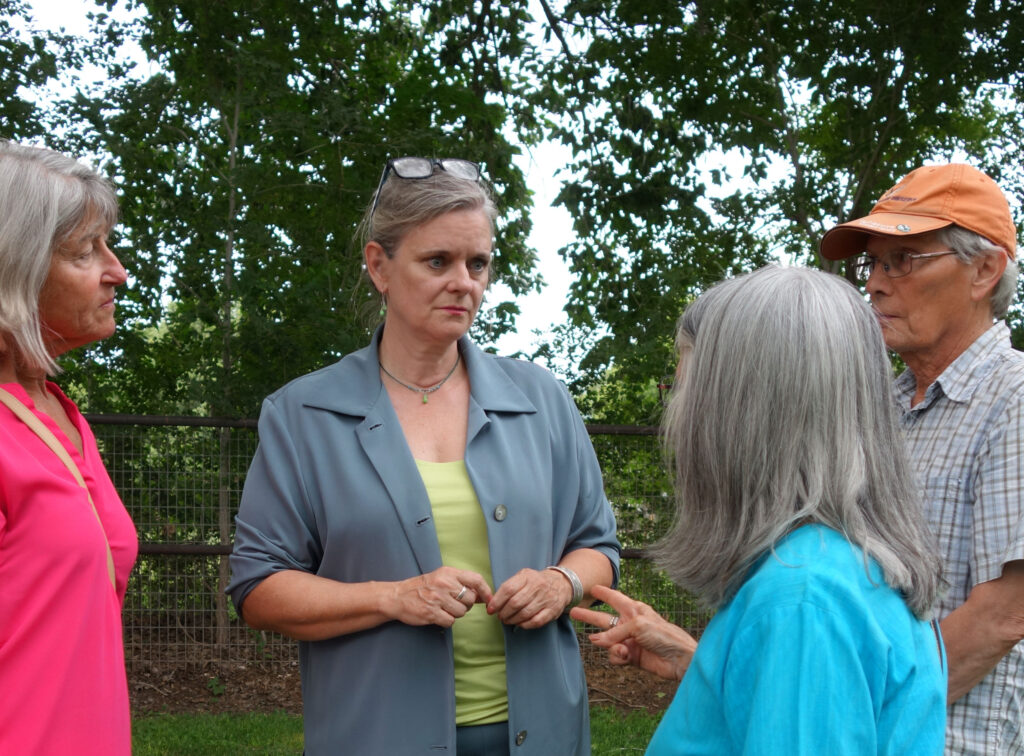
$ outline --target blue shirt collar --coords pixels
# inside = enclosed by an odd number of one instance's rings
[[[378,358],[378,346],[383,326],[379,326],[368,346],[343,358],[338,362],[309,376],[308,398],[302,403],[306,406],[332,411],[347,415],[366,417],[386,393],[380,378]],[[534,413],[537,408],[500,366],[500,361],[480,350],[466,335],[459,339],[458,346],[469,375],[472,399],[486,412]]]

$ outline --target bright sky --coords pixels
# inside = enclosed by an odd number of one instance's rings
[[[561,185],[554,172],[568,160],[564,148],[554,144],[545,144],[522,156],[517,162],[525,176],[527,184],[534,193],[533,226],[528,242],[538,253],[538,268],[546,284],[541,292],[521,296],[516,300],[521,312],[517,322],[517,331],[498,339],[497,346],[500,353],[511,353],[519,350],[529,354],[537,341],[534,330],[546,334],[555,326],[565,322],[564,307],[571,279],[568,265],[558,254],[558,249],[568,244],[572,236],[571,216],[564,208],[552,206]],[[502,294],[501,285],[494,286],[494,294]]]

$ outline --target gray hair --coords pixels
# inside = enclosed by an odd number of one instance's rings
[[[1002,276],[991,292],[991,311],[993,319],[1005,319],[1010,305],[1015,297],[1019,270],[1016,260],[1009,256],[1008,251],[980,234],[954,224],[935,231],[935,237],[939,242],[956,252],[956,256],[961,262],[968,263],[987,255],[1007,255],[1008,261]]]
[[[380,189],[375,208],[372,199],[360,224],[358,238],[362,248],[371,240],[381,245],[388,257],[392,256],[403,238],[409,231],[449,212],[465,210],[482,210],[493,225],[497,215],[497,210],[490,192],[482,180],[471,180],[453,175],[435,165],[433,174],[429,178],[417,179],[402,179],[391,173]]]
[[[672,529],[653,549],[658,562],[675,582],[698,593],[709,606],[720,607],[737,589],[748,569],[787,533],[804,524],[815,523],[835,529],[879,563],[888,584],[902,593],[908,606],[919,618],[929,615],[941,589],[941,563],[924,519],[897,425],[891,390],[891,369],[878,325],[866,302],[847,281],[822,271],[771,266],[712,287],[684,312],[676,329],[681,361],[677,384],[663,422],[663,436],[676,481],[677,511]]]
[[[90,167],[49,149],[27,146],[0,139],[0,348],[27,366],[44,369],[49,375],[59,370],[45,346],[38,310],[40,292],[46,280],[53,254],[68,237],[86,221],[93,220],[107,232],[117,221],[117,201],[112,187],[107,179]]]

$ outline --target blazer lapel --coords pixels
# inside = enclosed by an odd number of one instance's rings
[[[356,435],[358,440],[387,491],[421,572],[426,573],[443,566],[430,503],[421,476],[409,451],[399,424],[385,392],[382,393],[381,399],[357,428]]]
[[[378,343],[382,329],[378,329],[368,346],[320,373],[320,385],[311,382],[311,396],[304,404],[363,419],[355,433],[358,441],[387,492],[421,572],[426,573],[443,566],[429,498],[389,398],[380,381],[378,361]],[[467,445],[474,443],[490,423],[489,412],[532,413],[537,411],[533,404],[496,363],[463,336],[460,347],[470,378],[472,395],[470,400]],[[476,469],[469,473],[475,485],[486,483],[486,472],[481,480]],[[487,499],[487,491],[477,491],[481,501]]]
[[[310,395],[304,405],[363,419],[356,429],[356,438],[366,455],[375,474],[383,484],[420,570],[426,573],[443,566],[429,499],[388,396],[380,381],[377,348],[381,331],[379,327],[369,346],[352,354],[319,373],[316,383],[310,382]],[[375,487],[368,479],[367,489],[372,492]]]

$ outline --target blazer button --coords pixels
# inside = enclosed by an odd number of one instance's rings
[[[507,516],[507,508],[503,505],[498,505],[495,509],[493,513],[494,518],[496,521],[501,522],[505,520]]]
[[[515,744],[518,746],[521,746],[527,738],[527,730],[522,730],[517,733],[515,740]]]

